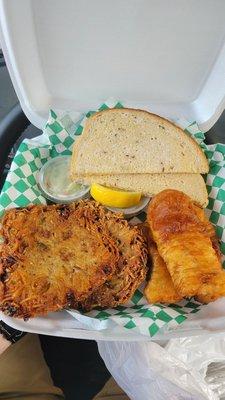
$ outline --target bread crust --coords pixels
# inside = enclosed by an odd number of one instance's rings
[[[145,114],[154,118],[160,124],[164,123],[169,126],[174,127],[182,134],[186,136],[184,137],[189,141],[190,145],[195,147],[196,154],[197,158],[200,158],[202,163],[202,171],[178,171],[181,172],[194,172],[207,173],[209,169],[207,158],[198,144],[195,139],[190,136],[181,128],[175,124],[168,120],[162,117],[145,110],[134,109],[130,108],[125,108],[119,109],[113,108],[115,109],[110,109],[97,112],[87,119],[84,129],[83,133],[79,139],[79,140],[75,142],[73,150],[71,165],[71,176],[73,180],[79,172],[76,168],[77,166],[77,159],[79,151],[79,142],[85,140],[90,124],[100,116],[105,115],[108,113],[117,114],[122,112],[131,113],[135,113],[138,115]],[[87,176],[91,173],[88,172],[82,172],[82,175]],[[125,172],[121,170],[116,172],[118,174],[122,174]],[[162,173],[164,171],[159,169],[158,173]],[[91,175],[98,174],[97,172],[92,172]],[[102,174],[107,174],[110,172],[104,172],[103,170]],[[144,174],[147,171],[143,171]],[[166,171],[165,171],[167,173],[171,173]],[[176,157],[176,154],[173,156]]]

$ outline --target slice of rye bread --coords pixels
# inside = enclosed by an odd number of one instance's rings
[[[120,174],[129,173],[133,174],[142,173],[208,173],[208,162],[203,152],[195,140],[186,134],[183,130],[164,118],[157,116],[146,111],[130,109],[111,109],[94,114],[86,122],[83,133],[80,138],[76,141],[74,146],[71,164],[71,176],[94,174]]]
[[[202,207],[206,207],[208,203],[208,194],[204,180],[200,174],[130,174],[108,175],[99,175],[77,176],[77,180],[85,184],[98,183],[105,186],[118,188],[124,190],[141,192],[144,195],[151,197],[166,189],[173,189],[181,191],[188,195],[195,203]]]

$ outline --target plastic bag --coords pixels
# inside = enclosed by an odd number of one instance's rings
[[[99,352],[111,374],[117,382],[120,387],[125,391],[131,400],[163,400],[167,399],[174,400],[200,400],[204,399],[213,400],[220,400],[225,394],[225,339],[221,336],[216,336],[211,337],[202,337],[182,338],[170,340],[164,348],[154,342],[98,342]]]

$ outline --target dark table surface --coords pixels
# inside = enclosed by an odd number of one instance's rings
[[[40,335],[40,339],[46,360],[50,368],[55,384],[63,389],[67,399],[70,400],[74,399],[85,400],[91,399],[101,388],[109,377],[109,374],[97,351],[97,344],[93,341],[87,341],[53,337]],[[6,66],[0,52],[0,120],[19,102],[13,88]],[[225,143],[225,111],[216,123],[206,134],[206,140],[208,144],[220,142]],[[26,137],[30,138],[38,135],[42,132],[30,124],[27,129],[23,132],[15,145],[8,161],[8,167],[13,156],[20,142]]]

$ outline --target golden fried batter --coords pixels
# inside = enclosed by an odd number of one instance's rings
[[[70,205],[32,206],[22,209],[14,209],[6,212],[2,222],[2,232],[4,243],[1,249],[1,262],[0,266],[1,280],[1,288],[0,309],[11,315],[27,318],[71,306],[76,307],[77,303],[82,301],[90,295],[92,291],[104,283],[113,273],[116,267],[118,259],[118,250],[104,226],[99,227],[96,223],[83,217],[79,219],[76,212],[76,204]],[[81,202],[80,207],[85,203]]]
[[[202,293],[203,288],[210,287],[212,291],[216,290],[214,283],[221,275],[222,267],[209,235],[209,228],[204,221],[199,218],[199,213],[188,196],[181,192],[174,190],[165,190],[160,193],[151,201],[148,211],[148,221],[159,252],[166,264],[176,289],[179,294],[184,297],[197,296]]]
[[[119,261],[115,271],[111,278],[93,292],[88,299],[80,304],[81,308],[85,310],[89,310],[95,307],[114,307],[120,304],[126,303],[132,296],[135,291],[145,278],[147,270],[147,256],[146,245],[143,237],[137,227],[132,227],[127,221],[122,218],[122,215],[113,213],[109,211],[107,213],[103,207],[93,202],[88,202],[86,207],[80,209],[79,218],[82,218],[82,213],[89,220],[93,220],[107,228],[111,236],[115,241],[119,251]]]
[[[151,277],[145,288],[145,295],[149,303],[155,303],[159,302],[164,303],[175,303],[181,300],[183,298],[176,291],[173,282],[166,265],[159,253],[151,235],[148,225],[144,228],[148,231],[146,233],[148,240],[148,251],[151,258],[152,268]],[[225,294],[225,272],[221,270],[221,274],[217,275],[215,279],[211,285],[205,284],[203,286],[196,299],[201,302],[206,303],[213,301]],[[218,259],[220,259],[220,252],[218,239],[216,236],[214,227],[207,218],[202,208],[193,205],[199,219],[205,223],[205,234],[211,238],[212,244],[216,252]]]
[[[216,235],[215,229],[211,222],[208,220],[203,209],[195,205],[194,204],[194,209],[200,221],[204,223],[204,229],[205,227],[204,233],[211,239],[212,245],[216,253],[219,260],[221,259],[221,255],[218,237]]]
[[[197,300],[203,303],[208,303],[216,300],[221,297],[225,295],[225,271],[221,270],[220,274],[216,275],[216,276],[210,284],[204,284],[196,297]],[[207,218],[204,212],[204,210],[196,206],[195,209],[200,220],[204,222],[206,229],[206,233],[211,239],[212,245],[216,253],[219,260],[221,259],[221,254],[219,245],[219,241],[216,235],[215,230],[213,226]]]
[[[149,279],[144,290],[144,293],[148,302],[151,303],[174,303],[178,302],[183,298],[177,292],[175,288],[172,280],[166,265],[164,261],[158,252],[157,247],[152,238],[150,230],[146,224],[146,234],[148,241],[148,252],[150,257],[151,265],[151,274]]]
[[[216,300],[221,297],[225,296],[225,271],[221,270],[220,274],[217,274],[208,285],[206,282],[201,288],[196,298],[199,302],[206,303],[208,303]]]

